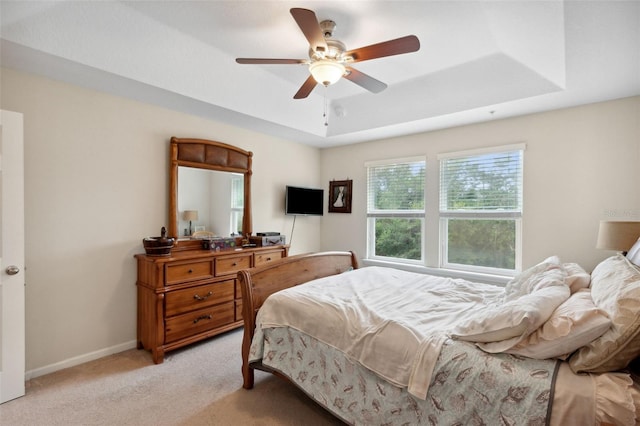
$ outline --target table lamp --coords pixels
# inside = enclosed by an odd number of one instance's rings
[[[640,236],[640,221],[600,221],[597,243],[596,248],[603,249],[620,251],[626,256],[627,252],[634,244]]]
[[[183,218],[185,221],[189,221],[189,235],[190,237],[193,233],[192,226],[192,221],[197,221],[198,219],[198,211],[196,210],[185,210],[183,213]]]

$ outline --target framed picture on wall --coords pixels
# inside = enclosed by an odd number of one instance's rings
[[[351,213],[352,185],[352,180],[343,180],[341,181],[331,181],[329,185],[329,197],[328,212],[341,213]]]

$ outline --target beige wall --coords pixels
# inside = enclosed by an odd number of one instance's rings
[[[437,191],[437,153],[519,142],[527,143],[525,159],[524,267],[531,265],[552,253],[590,268],[610,253],[594,249],[598,221],[612,214],[614,219],[640,219],[640,192],[637,188],[640,176],[640,97],[356,145],[320,150],[203,119],[10,70],[1,70],[1,108],[24,113],[25,130],[25,190],[27,309],[27,368],[34,376],[132,346],[135,341],[136,302],[134,254],[142,251],[141,238],[158,233],[167,220],[168,140],[172,135],[216,139],[254,152],[253,197],[255,231],[278,231],[290,237],[293,219],[283,214],[285,184],[326,188],[330,180],[353,179],[354,196],[352,214],[325,214],[324,218],[298,217],[291,254],[328,249],[353,249],[362,257],[365,252],[365,161],[426,154],[430,192]],[[431,200],[428,209],[428,235],[437,232],[437,204]],[[437,241],[429,236],[429,265],[436,265]]]
[[[438,153],[523,142],[527,145],[524,158],[523,267],[528,267],[555,253],[568,262],[578,262],[590,271],[601,259],[613,253],[595,249],[599,219],[640,220],[640,96],[613,101],[426,133],[323,150],[321,156],[322,181],[353,179],[354,198],[351,214],[330,213],[323,218],[322,229],[332,232],[322,232],[322,249],[354,249],[361,258],[366,253],[366,178],[365,161],[423,155],[427,157],[427,187],[431,194],[438,194]],[[438,206],[436,197],[427,200],[427,245],[429,266],[438,266]]]
[[[253,179],[254,231],[277,231],[289,235],[293,218],[284,216],[284,189],[286,184],[320,186],[319,153],[317,149],[199,118],[3,68],[1,78],[1,108],[24,113],[25,175],[27,370],[36,375],[93,357],[134,346],[136,336],[136,268],[133,255],[143,251],[141,241],[144,236],[158,235],[168,216],[168,145],[170,136],[209,138],[232,144],[254,152]],[[297,221],[291,254],[320,249],[319,219]]]

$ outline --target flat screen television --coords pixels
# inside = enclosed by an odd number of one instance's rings
[[[288,215],[323,215],[324,189],[305,188],[292,186],[286,186],[285,201],[285,213]]]

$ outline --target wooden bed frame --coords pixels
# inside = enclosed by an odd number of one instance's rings
[[[242,360],[243,388],[252,389],[254,385],[254,369],[266,371],[282,378],[290,382],[289,378],[257,362],[250,364],[248,360],[252,341],[255,331],[257,314],[267,297],[278,291],[298,285],[319,278],[338,274],[359,267],[357,259],[353,252],[332,251],[298,255],[285,258],[257,267],[238,272],[238,281],[241,287],[243,305],[244,331],[242,346]],[[600,426],[613,426],[612,424],[603,422]]]
[[[358,268],[358,262],[356,256],[353,252],[345,252],[333,251],[298,255],[285,258],[262,266],[240,271],[238,277],[241,288],[243,302],[242,309],[244,321],[244,332],[242,346],[242,361],[243,387],[248,390],[254,387],[254,369],[260,366],[249,365],[248,359],[251,345],[256,325],[256,314],[268,296],[278,291],[298,285],[319,278],[339,274],[349,270]]]

